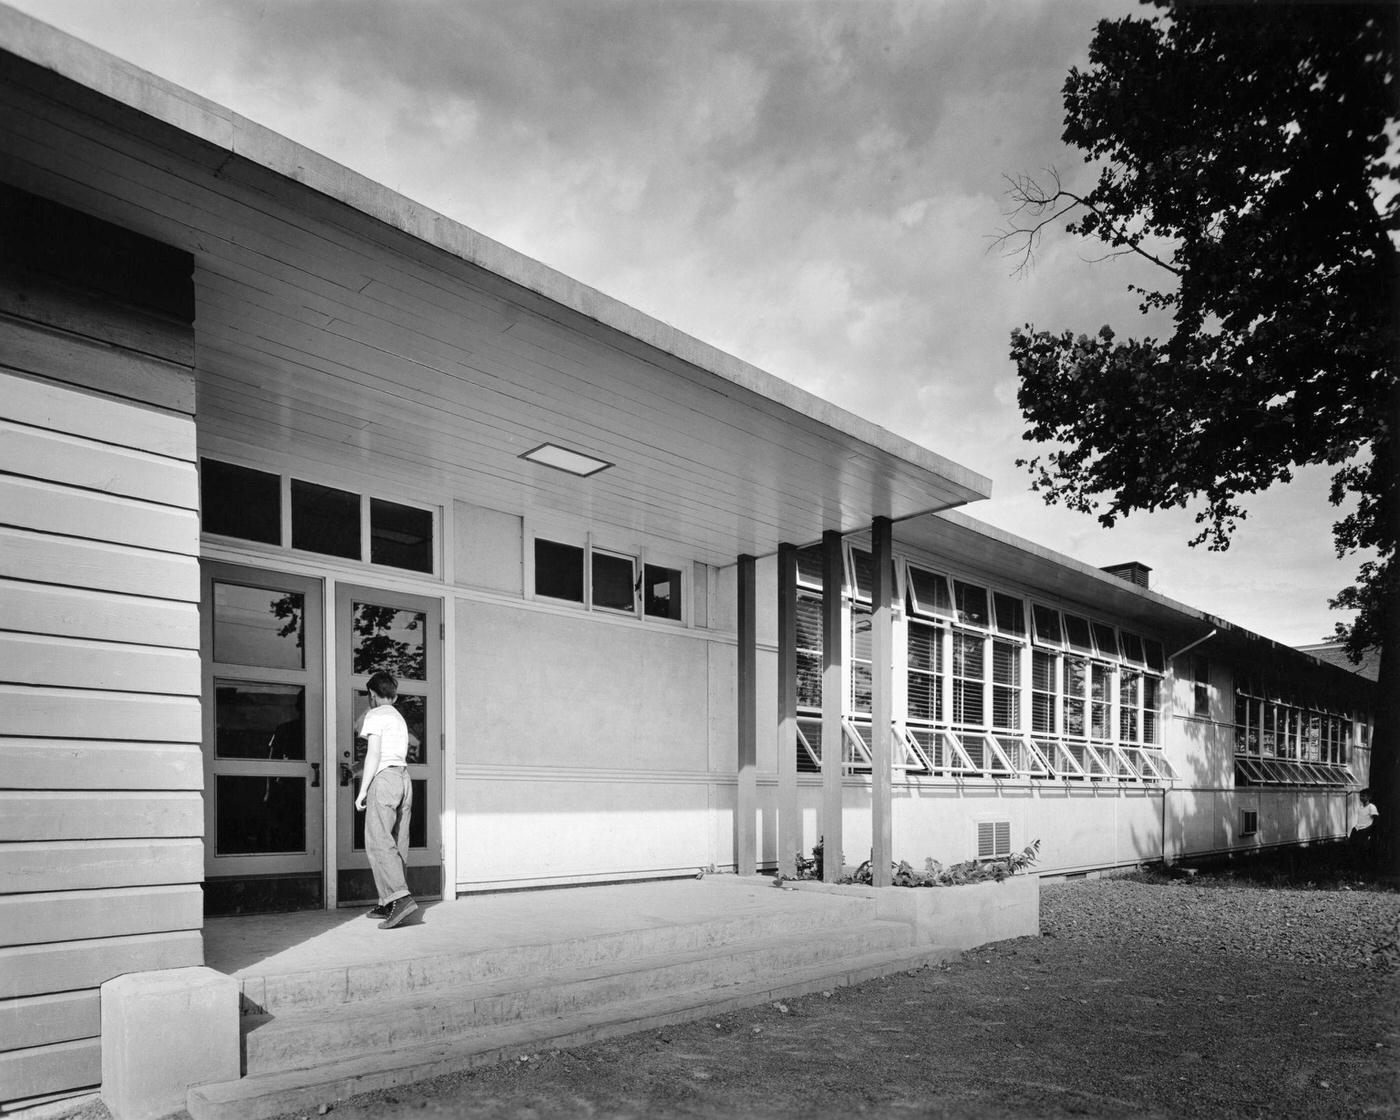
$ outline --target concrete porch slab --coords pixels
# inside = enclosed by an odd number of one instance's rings
[[[391,956],[398,959],[479,953],[503,947],[543,946],[569,940],[696,925],[727,917],[755,917],[786,914],[797,920],[810,912],[810,901],[776,889],[771,878],[726,876],[466,895],[455,899],[420,904],[420,912],[398,929],[381,931],[363,908],[207,919],[204,930],[206,966],[239,979],[375,964]]]
[[[919,913],[880,914],[883,899],[865,890],[783,890],[767,877],[711,876],[694,879],[475,895],[426,905],[412,924],[384,932],[360,910],[210,920],[206,928],[206,963],[236,979],[242,993],[243,1077],[190,1090],[187,1106],[195,1120],[250,1120],[331,1102],[357,1092],[498,1061],[524,1049],[565,1046],[863,980],[955,956],[959,950],[935,940],[949,929]],[[369,1038],[381,1044],[373,1057],[365,1057]]]

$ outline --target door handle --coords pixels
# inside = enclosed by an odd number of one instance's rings
[[[319,788],[321,784],[321,764],[316,762],[310,763],[312,771],[312,775],[311,788]]]

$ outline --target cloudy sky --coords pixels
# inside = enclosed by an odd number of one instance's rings
[[[1027,454],[1007,336],[1017,324],[1091,332],[1107,322],[1122,336],[1143,332],[1127,283],[1155,280],[1127,263],[1091,263],[1095,248],[1060,233],[1045,242],[1030,273],[1018,276],[990,239],[1006,222],[1005,174],[1057,167],[1070,185],[1087,181],[1080,155],[1062,145],[1061,85],[1070,66],[1083,63],[1096,20],[1137,10],[1125,0],[836,0],[8,0],[12,5],[249,117],[505,244],[994,479],[994,496],[968,513],[1097,566],[1135,559],[1151,566],[1154,589],[1291,645],[1323,639],[1338,617],[1325,602],[1356,570],[1332,553],[1326,472],[1311,471],[1249,503],[1249,517],[1225,554],[1185,547],[1194,530],[1191,512],[1133,516],[1109,533],[1090,517],[1043,506],[1014,460]]]

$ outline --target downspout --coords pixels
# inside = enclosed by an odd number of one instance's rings
[[[1183,647],[1169,656],[1168,661],[1173,661],[1185,653],[1209,640],[1219,632],[1218,628],[1213,628],[1209,633]]]
[[[1166,815],[1166,804],[1169,787],[1164,785],[1162,789],[1161,820],[1161,862],[1165,868],[1167,865],[1166,854],[1167,848]]]

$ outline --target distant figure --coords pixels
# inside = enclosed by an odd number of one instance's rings
[[[1356,822],[1353,827],[1350,835],[1353,843],[1363,847],[1368,847],[1374,834],[1374,826],[1379,813],[1373,802],[1371,791],[1368,787],[1359,792],[1360,803]]]
[[[412,787],[407,768],[409,735],[406,723],[395,706],[398,685],[394,677],[383,671],[374,673],[367,681],[368,707],[357,733],[368,742],[355,807],[366,812],[365,847],[380,903],[369,914],[380,919],[379,929],[395,928],[418,908],[407,887],[406,874],[412,801]]]

